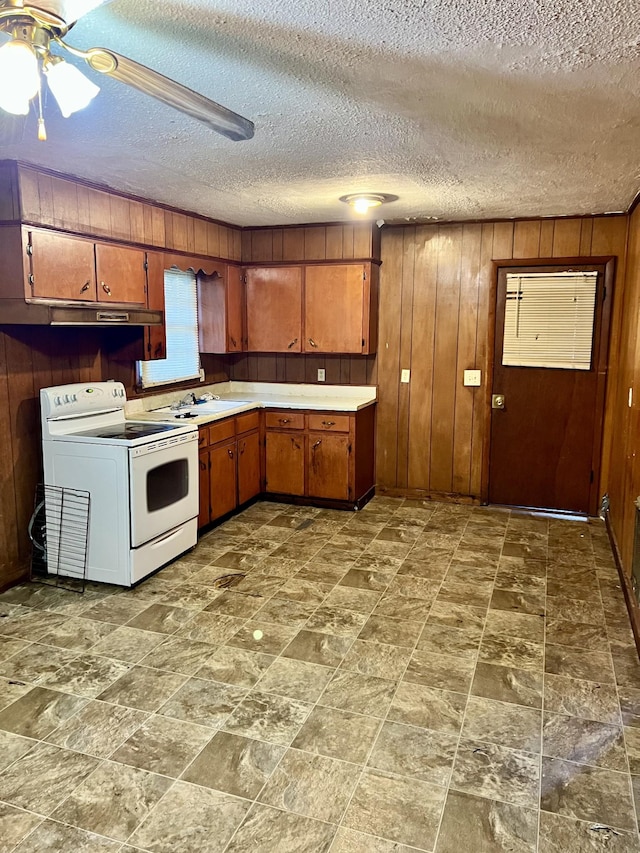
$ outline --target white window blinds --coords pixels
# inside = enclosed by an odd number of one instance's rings
[[[502,364],[506,366],[522,366],[589,370],[591,366],[597,272],[576,272],[507,274],[507,285]]]
[[[164,272],[166,344],[167,357],[164,359],[139,363],[140,380],[143,387],[149,387],[186,380],[200,378],[200,364],[197,317],[197,298],[196,277],[194,273],[171,269]]]

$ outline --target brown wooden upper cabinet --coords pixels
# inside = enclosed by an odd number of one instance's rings
[[[27,294],[37,298],[61,300],[134,304],[146,305],[147,293],[146,253],[142,250],[113,244],[94,243],[90,240],[46,230],[29,229],[27,239],[28,270],[27,275]]]
[[[198,279],[198,315],[200,351],[204,353],[242,352],[244,344],[243,323],[243,289],[242,274],[239,268],[222,263],[211,275],[199,274]]]
[[[305,269],[305,286],[304,319],[305,326],[303,350],[308,353],[348,353],[363,354],[375,352],[377,319],[377,280],[372,282],[372,264],[367,263],[353,264],[307,265]],[[373,273],[377,277],[377,266]]]
[[[251,267],[246,269],[246,311],[247,323],[246,350],[257,352],[351,353],[368,354],[376,351],[377,337],[378,266],[370,263],[309,264],[295,266]]]
[[[257,352],[302,352],[302,288],[303,272],[300,266],[288,267],[254,267],[245,270],[246,286],[247,350]]]

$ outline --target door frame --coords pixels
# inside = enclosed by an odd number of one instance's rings
[[[598,363],[594,365],[597,377],[596,398],[596,415],[592,453],[592,469],[594,474],[589,493],[589,516],[597,516],[600,486],[601,462],[604,429],[605,401],[608,371],[612,308],[617,256],[582,256],[578,257],[498,259],[492,261],[491,287],[489,297],[487,356],[486,374],[487,380],[484,384],[483,417],[484,437],[481,485],[481,502],[487,505],[489,497],[489,474],[491,447],[491,399],[496,347],[495,334],[497,297],[499,275],[502,270],[517,271],[529,267],[561,267],[569,269],[574,266],[589,267],[603,267],[605,295],[602,310],[600,328],[595,330],[599,338]]]

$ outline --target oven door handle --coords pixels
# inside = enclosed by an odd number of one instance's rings
[[[154,541],[151,545],[152,548],[162,545],[175,538],[181,535],[182,529],[171,531],[168,535],[167,535]]]

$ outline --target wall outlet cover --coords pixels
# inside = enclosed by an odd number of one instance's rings
[[[410,381],[410,370],[408,369],[402,369],[401,372],[401,380],[400,378],[401,383],[409,383]]]
[[[326,376],[325,369],[318,369],[317,372],[317,381],[320,382],[324,382]]]

